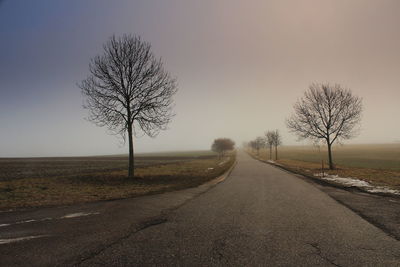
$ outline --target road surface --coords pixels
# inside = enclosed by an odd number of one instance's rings
[[[22,212],[12,212],[0,213],[0,266],[47,266],[185,266],[400,266],[400,242],[391,237],[327,195],[316,187],[289,173],[253,159],[243,152],[239,152],[237,165],[226,180],[216,185],[206,185],[191,189],[140,198],[87,204],[76,206],[41,209]]]

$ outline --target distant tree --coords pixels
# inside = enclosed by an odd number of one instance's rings
[[[275,160],[278,160],[278,146],[281,145],[282,142],[280,134],[278,130],[276,130],[271,132],[272,134],[272,144],[274,145],[275,149]]]
[[[258,137],[252,141],[250,141],[250,145],[252,148],[252,149],[257,151],[257,155],[259,155],[259,153],[260,149],[264,146],[265,142],[264,138],[260,137]]]
[[[103,54],[92,59],[89,67],[90,75],[79,84],[85,99],[84,107],[89,110],[88,119],[99,126],[106,126],[112,133],[122,135],[124,142],[127,133],[129,144],[129,177],[134,177],[134,158],[133,137],[140,130],[150,137],[156,136],[160,130],[165,130],[173,115],[171,110],[173,101],[172,97],[177,91],[176,81],[164,68],[162,61],[153,55],[150,44],[141,40],[138,36],[124,35],[117,39],[114,35],[103,47]]]
[[[265,140],[266,144],[269,148],[270,156],[270,160],[272,160],[272,148],[274,144],[274,136],[273,138],[274,132],[272,131],[269,131],[265,132]]]
[[[219,139],[215,139],[211,147],[211,150],[219,154],[220,158],[222,156],[224,156],[225,152],[229,151],[234,149],[235,143],[235,142],[228,138],[217,138]]]
[[[329,168],[334,169],[332,154],[332,145],[336,140],[345,139],[349,139],[357,134],[355,127],[361,122],[362,104],[362,99],[353,95],[349,89],[342,88],[340,85],[320,84],[312,84],[301,99],[294,105],[294,113],[287,121],[287,127],[301,139],[310,138],[308,139],[318,140],[323,139],[326,143],[328,148]]]
[[[256,144],[255,146],[255,142],[256,141],[252,140],[248,142],[248,147],[252,149],[253,150],[255,150]]]
[[[244,141],[243,143],[242,141],[242,147],[245,149],[249,147],[249,143]]]

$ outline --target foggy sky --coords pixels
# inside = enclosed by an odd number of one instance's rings
[[[284,144],[304,144],[286,130],[285,121],[292,111],[292,106],[312,82],[328,82],[341,84],[363,98],[364,108],[361,133],[352,143],[383,143],[400,141],[400,30],[400,1],[365,0],[265,1],[214,0],[200,1],[177,0],[109,1],[91,0],[41,1],[5,0],[0,3],[0,156],[53,156],[127,153],[127,145],[123,146],[118,138],[108,134],[106,128],[99,128],[84,119],[88,112],[82,108],[82,96],[76,84],[87,76],[89,59],[101,52],[102,45],[113,34],[137,34],[150,43],[156,56],[162,58],[168,71],[178,78],[179,90],[175,98],[175,116],[167,131],[162,132],[154,139],[143,136],[136,140],[136,152],[199,149],[208,149],[213,139],[219,137],[230,137],[240,144],[262,134],[269,129],[280,129]]]

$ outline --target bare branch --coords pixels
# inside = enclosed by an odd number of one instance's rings
[[[139,36],[124,35],[119,38],[112,36],[108,42],[103,46],[104,53],[93,58],[89,66],[90,75],[78,85],[81,89],[85,99],[84,107],[89,110],[88,119],[97,125],[107,127],[112,133],[119,134],[124,137],[128,133],[130,148],[130,157],[133,152],[132,135],[136,135],[140,131],[152,137],[156,136],[160,130],[165,130],[173,115],[172,110],[173,97],[177,90],[177,82],[164,68],[162,61],[153,55],[150,44],[141,40]]]
[[[315,140],[324,139],[328,146],[329,152],[331,146],[334,142],[352,138],[357,134],[357,126],[361,122],[362,104],[362,99],[353,95],[349,89],[343,88],[337,84],[333,85],[327,84],[312,84],[302,99],[298,100],[294,107],[295,112],[286,122],[287,126],[291,132],[295,133],[300,139],[311,139]],[[330,165],[332,168],[332,158],[329,154]]]

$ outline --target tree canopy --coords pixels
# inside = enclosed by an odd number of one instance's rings
[[[140,131],[152,137],[156,136],[159,131],[165,129],[173,115],[172,110],[173,96],[177,90],[176,80],[165,70],[161,59],[157,59],[152,53],[150,44],[142,40],[139,36],[125,35],[118,37],[112,36],[108,42],[103,46],[103,54],[98,55],[91,60],[89,67],[90,75],[79,84],[85,100],[84,107],[89,110],[88,119],[97,125],[107,127],[112,133],[119,134],[125,139],[127,133],[129,144],[129,176],[133,178],[133,136]]]

